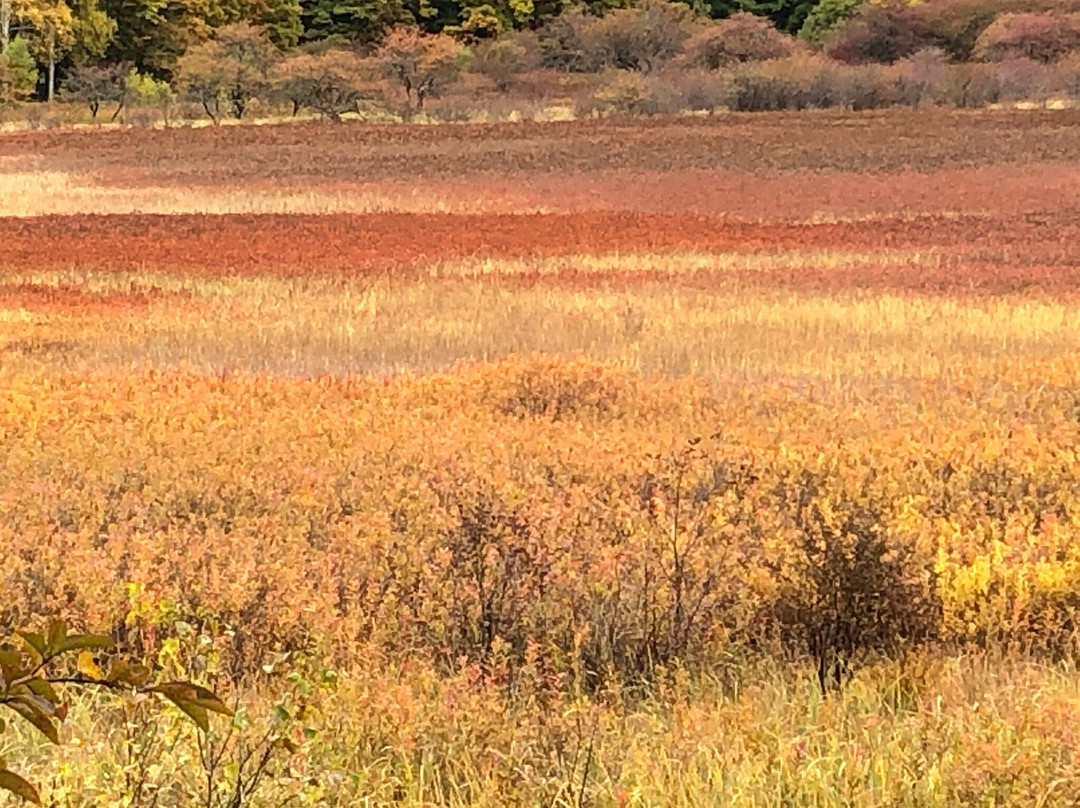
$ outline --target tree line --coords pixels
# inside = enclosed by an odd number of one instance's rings
[[[361,106],[379,82],[397,85],[408,107],[418,109],[467,70],[486,76],[497,90],[506,91],[517,76],[539,69],[565,73],[594,73],[608,70],[650,75],[670,65],[713,71],[739,64],[765,62],[815,50],[845,64],[892,64],[931,49],[949,63],[1018,59],[1045,64],[1059,62],[1080,49],[1080,0],[697,0],[402,0],[0,0],[0,102],[31,99],[52,100],[58,91],[87,104],[96,118],[102,105],[113,104],[113,118],[132,100],[165,106],[179,97],[198,105],[215,122],[226,116],[242,118],[255,98],[333,118]]]

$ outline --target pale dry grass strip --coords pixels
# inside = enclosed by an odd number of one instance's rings
[[[463,259],[432,264],[426,272],[432,278],[487,278],[505,276],[551,277],[562,274],[597,275],[616,273],[622,276],[652,274],[662,277],[701,273],[728,273],[772,270],[873,268],[876,272],[883,268],[906,266],[939,267],[943,256],[935,251],[885,250],[872,253],[838,249],[791,250],[762,249],[737,251],[680,251],[568,255],[521,258],[487,257]]]
[[[28,170],[24,168],[6,170],[0,164],[0,215],[20,218],[50,215],[107,214],[237,214],[432,213],[481,214],[504,213],[545,213],[551,210],[547,206],[486,197],[482,194],[452,193],[440,186],[426,187],[420,184],[332,184],[324,187],[316,183],[304,188],[262,188],[235,186],[108,185],[97,182],[90,176],[49,169]]]
[[[958,373],[992,375],[1002,362],[1021,357],[1044,359],[1080,350],[1080,306],[1063,300],[967,300],[933,297],[804,294],[739,287],[706,292],[651,281],[623,289],[572,290],[549,286],[522,286],[493,279],[468,281],[454,279],[345,281],[340,279],[206,278],[85,273],[54,273],[22,277],[23,282],[58,285],[98,294],[149,289],[150,307],[111,315],[60,311],[6,312],[0,319],[0,339],[12,340],[31,331],[43,340],[61,338],[78,344],[78,367],[187,364],[216,373],[228,368],[299,375],[387,373],[405,370],[434,371],[464,360],[481,360],[540,351],[611,361],[649,373],[751,378],[776,375],[837,379],[912,378],[935,379]],[[178,306],[167,298],[154,303],[154,289],[183,296],[198,305]],[[694,264],[701,256],[683,257]]]
[[[533,804],[539,797],[552,806],[575,808],[579,805],[691,808],[722,805],[743,808],[875,808],[886,805],[938,808],[963,805],[1068,807],[1080,797],[1080,766],[1071,729],[1080,713],[1080,678],[1068,665],[1049,666],[1022,659],[922,654],[903,663],[884,664],[862,671],[844,693],[824,698],[816,691],[811,672],[796,666],[743,665],[693,684],[678,681],[661,686],[641,704],[574,699],[509,704],[490,691],[467,690],[461,679],[439,682],[424,674],[380,669],[360,663],[341,673],[338,687],[312,696],[317,731],[286,773],[265,783],[252,804],[276,805],[289,800],[332,808],[391,803],[406,808],[436,805],[475,808]],[[75,698],[66,745],[46,748],[33,741],[29,727],[12,724],[18,750],[19,767],[45,782],[51,803],[89,797],[104,808],[125,805],[123,732],[87,698]],[[203,783],[191,742],[180,742],[151,771],[155,790],[194,801]],[[190,728],[165,709],[152,714],[156,732],[190,741]],[[264,693],[246,693],[243,702],[253,717],[267,713],[273,704]],[[551,750],[556,741],[566,745],[565,755]],[[454,705],[464,697],[471,714]]]

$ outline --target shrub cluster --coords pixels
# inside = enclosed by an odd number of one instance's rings
[[[860,444],[822,454],[818,445],[681,438],[707,425],[752,420],[747,404],[721,403],[695,381],[650,383],[606,366],[540,358],[507,361],[392,385],[369,381],[295,384],[256,378],[215,379],[183,374],[135,376],[110,394],[108,377],[72,389],[7,391],[12,453],[3,537],[10,549],[0,582],[11,595],[2,622],[21,625],[57,612],[81,624],[108,627],[137,658],[155,655],[180,623],[217,639],[223,667],[237,677],[256,675],[270,654],[295,652],[424,661],[442,670],[457,670],[464,658],[480,666],[542,664],[550,677],[570,675],[590,687],[647,680],[659,665],[706,669],[734,653],[813,659],[824,687],[834,686],[863,661],[934,642],[1074,655],[1078,551],[1068,521],[1080,493],[1069,452],[1029,433],[1021,452],[1013,435],[972,449],[961,439],[889,448]],[[231,440],[193,455],[187,430],[231,429]],[[15,426],[26,406],[33,407],[47,441]],[[163,397],[185,430],[159,429]],[[91,438],[78,426],[91,417],[99,425]],[[123,468],[94,458],[123,458]],[[116,409],[90,413],[103,400]]]
[[[337,122],[344,114],[371,111],[408,118],[423,111],[440,120],[468,120],[508,114],[531,114],[550,102],[574,106],[580,115],[651,114],[720,109],[762,110],[938,104],[973,107],[1002,102],[1076,97],[1075,62],[1080,52],[1080,3],[1041,0],[930,0],[924,3],[823,0],[809,12],[797,37],[780,31],[768,18],[742,11],[715,22],[695,14],[687,5],[667,0],[644,0],[600,15],[581,8],[538,20],[521,30],[488,29],[479,15],[438,35],[400,26],[364,47],[331,37],[284,51],[274,29],[240,22],[214,29],[209,39],[195,41],[163,72],[138,71],[130,64],[80,61],[63,69],[65,96],[86,104],[94,120],[104,106],[134,122],[161,117],[245,118],[260,107],[265,114],[310,112]],[[39,69],[25,40],[16,38],[0,61],[0,101],[21,101],[36,91]]]
[[[446,35],[426,35],[410,29],[396,29],[365,59],[351,49],[319,43],[284,54],[273,44],[266,31],[244,23],[218,28],[212,39],[192,46],[178,59],[171,84],[125,65],[87,63],[71,70],[63,86],[65,97],[86,104],[95,120],[103,105],[114,105],[111,118],[116,119],[127,107],[139,110],[158,109],[167,121],[177,104],[195,105],[198,112],[216,124],[224,118],[244,119],[255,108],[283,107],[294,116],[305,110],[338,122],[345,113],[361,111],[365,102],[387,98],[395,86],[409,109],[423,109],[426,98],[438,96],[444,87],[456,80],[468,54],[457,41]],[[486,70],[496,72],[491,55],[483,63]],[[381,79],[394,86],[381,86]]]

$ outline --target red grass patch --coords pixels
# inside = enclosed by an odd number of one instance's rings
[[[0,308],[23,310],[39,313],[82,315],[110,315],[145,312],[155,303],[168,303],[172,308],[180,304],[187,305],[191,303],[189,296],[183,294],[133,286],[131,290],[124,292],[95,293],[68,286],[55,286],[29,283],[25,284],[0,284]]]
[[[916,251],[934,257],[935,270],[918,265],[885,267],[868,276],[865,269],[826,271],[812,268],[745,273],[747,280],[784,286],[817,287],[917,288],[938,291],[971,288],[986,290],[1036,288],[1065,291],[1075,289],[1080,261],[1080,220],[1068,211],[1046,216],[970,217],[925,216],[907,220],[877,220],[820,224],[746,223],[710,217],[623,213],[528,215],[373,214],[346,215],[199,215],[57,216],[25,219],[0,217],[0,268],[17,271],[84,269],[115,271],[173,271],[191,274],[331,274],[361,276],[474,257],[488,258],[656,252],[685,250],[767,253],[771,251],[850,251],[873,255],[883,250]],[[138,293],[124,305],[144,305]],[[23,292],[21,296],[70,292]]]
[[[54,216],[30,219],[0,218],[0,266],[20,270],[83,268],[120,271],[163,270],[213,274],[267,273],[293,275],[320,272],[361,276],[376,272],[473,257],[519,257],[684,249],[728,249],[798,243],[806,236],[786,228],[761,228],[744,225],[727,225],[716,219],[667,215],[593,213],[574,215],[505,215],[499,216],[428,214],[292,215]]]
[[[855,114],[843,111],[729,114],[709,118],[659,117],[646,119],[446,126],[294,124],[290,125],[88,131],[43,131],[0,135],[0,152],[43,160],[43,168],[97,173],[107,183],[180,186],[190,184],[217,187],[288,178],[310,185],[321,182],[380,182],[400,180],[422,186],[436,178],[457,183],[509,176],[572,175],[607,171],[628,172],[731,171],[752,174],[793,171],[875,173],[930,172],[974,167],[1047,163],[1074,165],[1080,158],[1080,111],[987,111],[895,109]]]

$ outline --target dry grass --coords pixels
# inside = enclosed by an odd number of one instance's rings
[[[979,112],[932,110],[891,110],[877,113],[730,114],[704,120],[679,118],[449,126],[329,126],[309,123],[274,126],[154,130],[54,131],[0,135],[0,215],[28,216],[61,213],[309,213],[395,211],[494,212],[620,210],[691,213],[755,220],[880,217],[934,212],[1015,214],[1077,207],[1075,111]]]
[[[60,171],[34,171],[16,163],[16,170],[0,173],[0,215],[19,217],[82,214],[179,214],[196,213],[219,214],[267,214],[290,213],[300,214],[389,212],[498,213],[506,208],[496,201],[484,197],[452,194],[446,187],[423,190],[358,184],[351,188],[252,189],[241,186],[176,189],[168,186],[129,187],[101,184],[91,175]],[[524,205],[517,212],[547,212],[543,205]]]
[[[1080,767],[1072,728],[1080,715],[1080,695],[1075,676],[1066,670],[1002,658],[912,659],[864,672],[841,697],[824,700],[796,670],[740,670],[744,679],[708,680],[692,686],[674,676],[642,705],[620,708],[576,700],[547,705],[523,699],[508,711],[501,697],[466,673],[437,682],[408,672],[344,678],[334,693],[323,696],[316,739],[289,763],[289,772],[257,795],[256,804],[271,805],[290,798],[300,805],[494,808],[542,804],[566,808],[590,805],[607,808],[737,806],[741,808],[787,808],[791,805],[940,808],[964,805],[1017,805],[1065,808],[1080,799]],[[79,709],[66,747],[38,759],[37,774],[43,778],[59,770],[47,795],[57,802],[91,800],[98,805],[126,805],[122,738],[102,736]],[[198,804],[200,767],[183,745],[156,764],[154,776],[165,805]],[[184,732],[181,724],[157,720],[154,729],[167,737]]]
[[[809,295],[720,283],[707,293],[673,284],[680,274],[705,269],[711,272],[791,264],[826,267],[865,266],[886,272],[889,260],[838,252],[778,255],[674,255],[443,264],[432,267],[430,280],[194,279],[155,275],[54,273],[8,276],[12,286],[85,292],[72,306],[8,309],[0,320],[0,341],[15,345],[20,340],[65,344],[62,365],[80,371],[145,365],[162,368],[188,366],[210,374],[230,370],[303,376],[443,370],[460,361],[491,360],[515,354],[545,352],[609,362],[648,374],[694,374],[710,378],[816,378],[850,382],[884,377],[939,379],[959,372],[992,375],[1005,361],[1040,360],[1080,350],[1080,307],[1071,302],[1047,300],[963,299],[886,295]],[[629,289],[562,289],[558,282],[521,285],[504,281],[525,270],[543,276],[570,265],[588,272],[658,270],[672,280],[652,280]],[[102,295],[117,309],[114,317],[81,308]],[[125,310],[123,302],[132,289],[150,296],[146,304]],[[8,362],[33,361],[17,351],[8,349]],[[895,263],[909,263],[912,257],[893,256]]]

